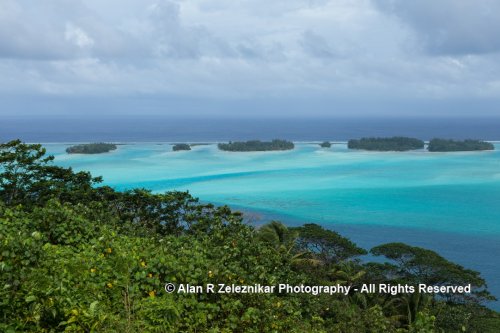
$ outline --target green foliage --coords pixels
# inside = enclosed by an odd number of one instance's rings
[[[331,143],[329,141],[325,141],[321,143],[320,146],[320,147],[325,148],[329,148],[331,147]]]
[[[334,231],[325,229],[317,224],[306,224],[302,226],[290,229],[298,233],[297,243],[296,245],[298,249],[308,251],[313,254],[324,263],[334,263],[358,256],[366,254],[366,250],[358,247],[353,242]]]
[[[22,290],[26,283],[31,277],[31,271],[40,265],[43,261],[45,257],[43,250],[43,235],[39,232],[35,230],[30,230],[29,225],[30,221],[23,212],[16,209],[5,208],[0,205],[0,322],[4,322],[9,319],[9,315],[19,313],[22,309],[22,305],[29,296]]]
[[[450,301],[459,302],[470,302],[474,301],[479,302],[488,299],[494,299],[486,290],[486,282],[480,275],[480,273],[463,267],[447,260],[433,251],[400,243],[388,243],[373,248],[370,252],[378,256],[382,255],[396,262],[397,266],[396,272],[400,278],[415,284],[420,283],[431,285],[466,285],[471,284],[474,290],[472,294],[443,295]],[[394,269],[391,273],[395,273]]]
[[[66,151],[69,154],[95,154],[106,153],[117,149],[117,146],[115,144],[107,143],[92,143],[88,144],[83,144],[72,146],[67,148]]]
[[[209,233],[215,224],[229,225],[234,222],[241,222],[241,214],[237,212],[233,212],[227,207],[215,207],[210,204],[200,204],[198,199],[194,198],[187,192],[169,192],[162,194],[152,194],[150,191],[142,189],[136,189],[117,194],[107,195],[110,209],[120,220],[124,222],[121,226],[123,231],[128,229],[135,233],[140,232],[151,235],[168,235],[170,234],[179,235],[185,232],[192,233],[202,232]]]
[[[435,138],[430,141],[427,149],[431,152],[441,152],[464,151],[471,151],[492,150],[496,149],[492,143],[477,140],[465,140],[461,141],[457,140],[453,140],[439,139]]]
[[[435,332],[435,320],[436,320],[435,316],[431,315],[428,312],[424,311],[423,312],[419,312],[416,314],[416,318],[414,322],[410,325],[409,332],[412,333],[431,333]]]
[[[294,143],[289,141],[276,139],[271,141],[265,142],[267,141],[252,140],[244,142],[239,142],[219,143],[217,147],[221,150],[235,152],[261,151],[272,151],[289,150],[294,149]]]
[[[175,151],[187,150],[191,150],[191,146],[189,144],[185,144],[182,143],[178,144],[173,145],[172,150]]]
[[[87,242],[97,236],[99,226],[96,221],[90,220],[86,217],[89,213],[89,208],[82,205],[62,204],[55,200],[51,200],[43,207],[36,207],[27,217],[32,221],[36,221],[32,227],[42,234],[50,244],[72,245],[76,245]]]
[[[489,333],[497,333],[500,326],[500,315],[497,313],[484,307],[473,304],[457,304],[453,305],[442,303],[435,303],[430,310],[436,314],[436,327],[446,332],[466,332]]]
[[[406,151],[411,150],[420,149],[424,148],[424,142],[418,139],[405,137],[393,137],[389,138],[364,138],[357,140],[353,139],[348,141],[348,149],[358,149],[374,151]]]
[[[44,166],[54,159],[52,156],[45,157],[46,150],[40,144],[23,144],[18,140],[0,144],[0,191],[1,199],[7,204],[11,204],[24,200],[33,192],[32,187],[34,183],[42,181],[46,176],[43,170]]]
[[[70,168],[64,168],[52,165],[53,156],[45,156],[46,150],[39,144],[25,144],[18,140],[14,140],[0,145],[0,198],[6,205],[14,205],[21,204],[25,206],[31,206],[44,203],[53,198],[74,202],[81,202],[90,200],[96,193],[92,187],[103,180],[99,177],[94,178],[87,172],[75,172]]]
[[[282,223],[278,221],[272,221],[269,223],[264,225],[259,228],[257,233],[258,237],[261,241],[266,243],[278,249],[279,250],[283,250],[287,252],[295,246],[295,242],[298,235],[298,233],[293,231],[288,228]]]

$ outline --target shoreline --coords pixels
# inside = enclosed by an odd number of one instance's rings
[[[214,145],[222,142],[226,142],[229,140],[211,141],[147,141],[120,141],[106,140],[117,145],[136,145],[147,144],[158,145],[169,144],[171,145],[181,143],[186,143],[192,145]],[[92,143],[95,141],[65,141],[57,142],[53,141],[51,142],[25,142],[28,144],[56,145],[84,144]],[[331,144],[347,144],[349,141],[337,140],[317,140],[319,141],[309,140],[304,141],[296,140],[289,140],[292,142],[298,144],[319,144],[325,141],[330,141]],[[500,143],[500,139],[498,140],[478,140],[495,144]],[[429,140],[424,140],[425,145],[429,143]]]

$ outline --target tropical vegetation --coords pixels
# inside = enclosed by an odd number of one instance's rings
[[[405,137],[401,137],[379,138],[372,137],[370,138],[353,139],[348,141],[348,149],[354,149],[376,151],[404,151],[420,149],[424,148],[424,141],[418,139]]]
[[[294,143],[290,141],[275,139],[271,141],[249,140],[251,141],[239,142],[219,143],[217,147],[221,150],[235,152],[261,151],[272,151],[289,150],[294,149]]]
[[[432,152],[441,152],[464,151],[472,151],[491,150],[495,149],[493,143],[477,140],[471,140],[471,139],[460,141],[461,140],[456,140],[438,139],[436,138],[429,141],[428,150]]]
[[[95,154],[106,153],[117,149],[117,146],[115,144],[107,143],[91,143],[87,144],[81,144],[73,146],[67,148],[66,151],[69,154]]]
[[[329,141],[325,141],[321,143],[320,142],[320,147],[325,148],[329,148],[331,147],[331,143]]]
[[[181,144],[176,144],[172,146],[172,150],[174,151],[191,150],[191,146],[189,144],[179,143]]]

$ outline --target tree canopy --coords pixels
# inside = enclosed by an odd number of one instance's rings
[[[289,150],[294,149],[294,143],[289,141],[276,139],[275,140],[269,141],[252,140],[244,142],[239,142],[219,143],[217,147],[221,150],[235,152],[263,151],[270,151]]]
[[[423,283],[431,285],[462,285],[471,284],[474,288],[474,294],[464,296],[469,300],[481,301],[485,299],[490,299],[491,295],[486,292],[486,282],[480,275],[480,273],[463,267],[447,260],[435,252],[427,249],[412,246],[402,243],[388,243],[373,248],[370,252],[377,256],[384,256],[396,263],[398,277],[414,283]],[[462,295],[459,294],[452,296],[459,299]]]
[[[379,138],[372,137],[370,138],[353,139],[348,141],[348,149],[355,149],[375,151],[404,151],[420,149],[424,148],[424,143],[422,140],[413,138],[403,137]]]
[[[115,144],[107,143],[91,143],[87,144],[81,144],[73,146],[67,148],[66,151],[69,154],[95,154],[106,153],[117,149],[117,146]]]
[[[335,263],[354,257],[367,254],[367,251],[357,246],[353,242],[334,231],[326,229],[316,224],[309,223],[299,227],[291,228],[292,231],[296,231],[298,233],[297,246],[300,250],[306,250],[313,253],[325,263]]]
[[[188,144],[181,143],[173,145],[172,150],[174,151],[191,150],[191,146]]]
[[[428,150],[431,152],[441,152],[464,151],[473,151],[490,150],[494,150],[495,148],[493,144],[488,142],[477,140],[464,140],[462,141],[458,140],[454,140],[440,139],[436,138],[429,141]]]

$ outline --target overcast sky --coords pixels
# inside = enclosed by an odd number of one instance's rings
[[[220,114],[324,115],[343,116],[352,114],[437,115],[500,115],[500,4],[498,0],[247,0],[0,0],[0,106],[0,114],[9,115],[18,113],[39,114],[107,112],[141,114],[153,113]]]

